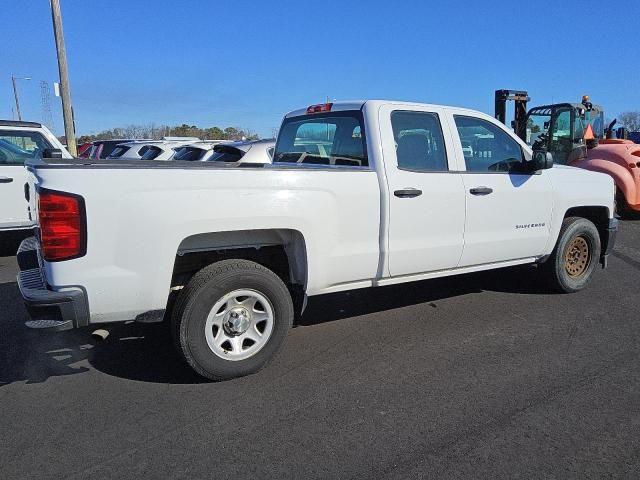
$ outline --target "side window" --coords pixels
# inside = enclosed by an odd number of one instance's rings
[[[424,112],[408,111],[394,111],[391,115],[391,121],[396,148],[396,155],[399,168],[415,171],[448,171],[448,165],[441,126],[437,114]]]
[[[41,158],[44,149],[52,147],[39,132],[17,131],[6,131],[0,130],[0,165],[23,165],[26,160],[34,158]]]
[[[510,172],[517,169],[523,162],[523,153],[519,143],[499,127],[490,122],[479,118],[455,115],[455,122],[462,146],[467,172]]]

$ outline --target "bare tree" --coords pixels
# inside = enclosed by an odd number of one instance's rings
[[[81,142],[99,140],[122,139],[150,139],[157,140],[161,139],[165,136],[173,136],[196,137],[203,139],[216,139],[239,140],[243,139],[250,140],[256,140],[260,138],[255,132],[248,128],[232,127],[228,127],[223,129],[216,127],[201,128],[194,125],[184,124],[178,126],[158,125],[154,123],[144,125],[129,125],[125,127],[117,127],[94,134],[81,136],[78,140]]]
[[[628,111],[620,114],[618,118],[621,124],[625,126],[628,130],[633,132],[640,131],[640,111]]]

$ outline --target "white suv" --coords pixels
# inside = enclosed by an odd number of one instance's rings
[[[59,150],[56,154],[62,158],[71,159],[72,157],[54,135],[44,126],[38,123],[6,120],[0,120],[0,231],[27,229],[33,227],[34,223],[28,212],[28,204],[25,198],[25,185],[27,181],[27,172],[24,166],[26,160],[40,158],[48,151],[50,156],[52,150]]]
[[[264,164],[271,163],[276,140],[270,139],[265,140],[247,141],[207,141],[199,142],[187,145],[178,150],[172,160],[211,162],[232,163],[238,164],[243,163],[260,163]]]
[[[173,160],[190,161],[207,161],[212,156],[214,152],[213,148],[217,145],[231,143],[231,141],[223,140],[200,140],[202,141],[193,142],[184,146],[177,150]]]
[[[191,143],[199,141],[197,137],[165,137],[161,140],[147,140],[135,141],[119,144],[107,158],[110,159],[135,160],[155,160],[162,161],[172,159],[178,148]]]

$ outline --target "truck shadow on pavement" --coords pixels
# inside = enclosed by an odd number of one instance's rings
[[[429,303],[433,308],[438,307],[434,302],[441,299],[486,291],[492,291],[516,294],[538,294],[551,293],[532,265],[504,269],[486,271],[464,275],[454,276],[377,288],[371,288],[318,296],[310,298],[308,306],[303,316],[296,323],[300,326],[308,326],[341,319],[420,304]]]
[[[133,322],[108,326],[109,335],[106,340],[97,339],[90,334],[100,326],[60,332],[45,332],[29,329],[23,324],[29,318],[15,283],[0,284],[0,308],[2,320],[2,332],[0,336],[0,388],[11,383],[24,381],[28,384],[41,383],[52,377],[74,375],[87,372],[94,368],[107,374],[129,379],[159,383],[198,383],[206,381],[195,374],[179,357],[173,346],[168,329],[164,324],[145,325]]]
[[[2,333],[0,337],[0,388],[14,382],[41,383],[52,377],[82,374],[94,369],[109,375],[132,380],[157,383],[191,384],[208,382],[195,374],[184,362],[175,351],[167,324],[141,324],[133,322],[108,326],[109,335],[106,340],[95,340],[91,335],[93,328],[54,333],[29,330],[23,325],[28,316],[15,283],[0,284],[0,309],[2,320]],[[522,269],[535,267],[517,267],[473,274],[377,288],[372,288],[319,296],[311,299],[304,314],[296,321],[296,326],[307,327],[328,322],[425,303],[437,309],[436,302],[441,299],[486,291],[494,291],[518,294],[546,294],[543,282],[529,272],[523,274]]]

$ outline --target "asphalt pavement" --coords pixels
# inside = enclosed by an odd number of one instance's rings
[[[16,261],[12,256],[0,257],[0,479],[204,478],[387,479],[440,478],[640,478],[640,333],[637,290],[640,286],[640,221],[625,221],[607,271],[598,270],[588,289],[573,295],[550,294],[531,266],[313,298],[298,327],[292,329],[279,356],[256,375],[219,383],[204,382],[179,360],[162,325],[125,324],[112,327],[106,341],[93,340],[88,330],[48,334],[24,328],[27,317],[15,283]],[[10,238],[3,254],[13,251]]]

